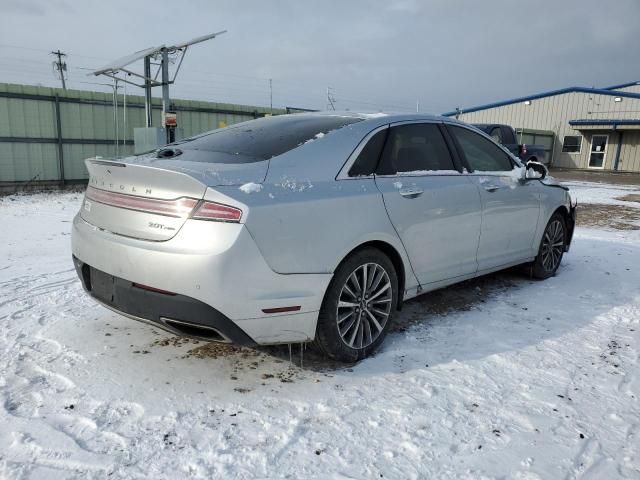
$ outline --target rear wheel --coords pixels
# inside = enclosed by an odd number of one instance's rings
[[[535,278],[544,279],[554,276],[560,264],[565,250],[566,238],[566,226],[564,218],[560,213],[554,213],[550,219],[546,227],[542,238],[537,256],[532,266],[532,274]]]
[[[382,343],[390,326],[398,297],[398,282],[395,268],[388,257],[375,248],[366,248],[352,255],[338,267],[328,288],[320,311],[315,342],[316,346],[327,356],[344,362],[353,362],[367,357]]]

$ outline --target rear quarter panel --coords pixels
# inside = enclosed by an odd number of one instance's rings
[[[264,185],[260,201],[256,195],[246,201],[250,206],[250,213],[246,220],[246,225],[269,266],[278,273],[332,273],[351,250],[369,241],[383,241],[394,247],[403,259],[406,272],[411,272],[404,249],[387,215],[381,195],[371,178],[349,180],[309,181],[289,180]],[[407,288],[414,283],[408,277]]]
[[[367,134],[386,122],[381,118],[377,120],[358,122],[322,136],[278,157],[271,159],[267,176],[259,192],[246,194],[233,187],[215,187],[221,192],[247,205],[248,213],[245,219],[246,226],[267,263],[275,272],[284,274],[303,273],[332,273],[350,251],[369,241],[384,241],[393,247],[401,256],[406,274],[406,289],[417,285],[405,251],[387,215],[382,197],[372,178],[336,180],[338,173],[350,155]]]

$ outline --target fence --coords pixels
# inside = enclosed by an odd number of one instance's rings
[[[84,182],[88,178],[83,159],[96,156],[111,157],[133,154],[133,128],[145,126],[144,98],[140,96],[127,96],[125,109],[125,97],[121,94],[117,96],[117,108],[114,109],[113,94],[106,93],[0,83],[0,188],[5,189],[15,189],[29,185],[67,184]],[[277,115],[289,111],[250,106],[181,100],[173,100],[171,107],[177,114],[179,127],[188,136],[272,113]],[[153,98],[153,125],[160,125],[161,100]]]

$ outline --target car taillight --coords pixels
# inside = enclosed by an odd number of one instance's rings
[[[235,222],[239,222],[242,215],[242,210],[226,205],[214,202],[205,201],[200,204],[192,216],[193,219],[218,221]]]
[[[138,196],[102,190],[89,186],[86,191],[86,198],[92,201],[116,207],[149,213],[174,217],[180,217],[187,218],[199,201],[191,198],[183,197],[173,200],[166,200],[142,197]]]

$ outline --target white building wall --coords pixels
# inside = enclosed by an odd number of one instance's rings
[[[626,171],[640,172],[640,132],[634,131],[625,131],[624,134],[619,163],[619,170]]]
[[[638,84],[630,86],[617,89],[614,90],[628,93],[636,93],[640,94],[640,83],[638,83]]]
[[[562,143],[565,135],[584,135],[568,125],[570,120],[581,119],[640,119],[640,99],[622,97],[622,102],[615,102],[615,96],[584,92],[570,92],[531,100],[529,106],[522,102],[461,114],[458,119],[470,123],[497,123],[508,124],[516,128],[524,128],[554,131],[555,137],[551,160],[553,166],[572,168],[587,168],[590,150],[590,135],[583,136],[581,153],[562,153]],[[613,131],[609,135],[609,143],[605,169],[611,169],[617,145],[617,135]]]

